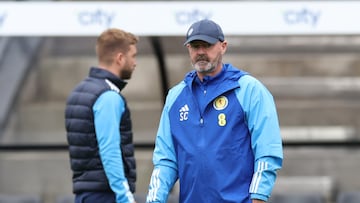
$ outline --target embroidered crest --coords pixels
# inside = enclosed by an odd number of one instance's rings
[[[226,108],[228,104],[228,100],[225,96],[221,96],[217,98],[216,98],[213,103],[213,107],[217,110],[222,110]]]

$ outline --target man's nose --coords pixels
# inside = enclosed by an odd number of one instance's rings
[[[199,46],[197,50],[198,53],[205,53],[207,49],[207,47],[205,46]]]

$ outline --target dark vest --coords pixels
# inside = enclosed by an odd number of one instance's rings
[[[125,102],[125,110],[119,125],[119,129],[121,137],[121,147],[124,170],[131,192],[135,193],[136,170],[133,141],[131,117],[125,99],[120,92],[127,83],[109,72],[102,69],[92,67],[88,77],[81,82],[73,91],[68,98],[65,113],[65,120],[67,135],[67,140],[69,145],[70,163],[73,174],[73,192],[75,193],[95,191],[106,192],[112,192],[101,161],[95,131],[93,111],[92,108],[98,97],[105,91],[113,90],[118,92]]]

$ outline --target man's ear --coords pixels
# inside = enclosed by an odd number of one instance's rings
[[[120,66],[124,61],[124,56],[122,52],[118,52],[115,56],[115,63],[119,64]]]
[[[227,49],[227,41],[226,40],[221,43],[222,49],[222,54],[226,54],[225,53]]]

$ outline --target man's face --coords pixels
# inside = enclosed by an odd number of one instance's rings
[[[130,45],[130,48],[128,52],[124,55],[124,60],[125,58],[124,64],[120,71],[120,75],[122,79],[127,80],[125,79],[130,79],[133,71],[135,70],[136,65],[136,61],[137,49],[135,45]]]
[[[195,40],[195,41],[190,42],[187,46],[190,56],[191,62],[195,70],[199,73],[205,73],[203,74],[212,73],[217,68],[220,63],[221,65],[223,51],[222,53],[222,42],[218,42],[214,44],[210,44],[204,41],[199,40]]]

